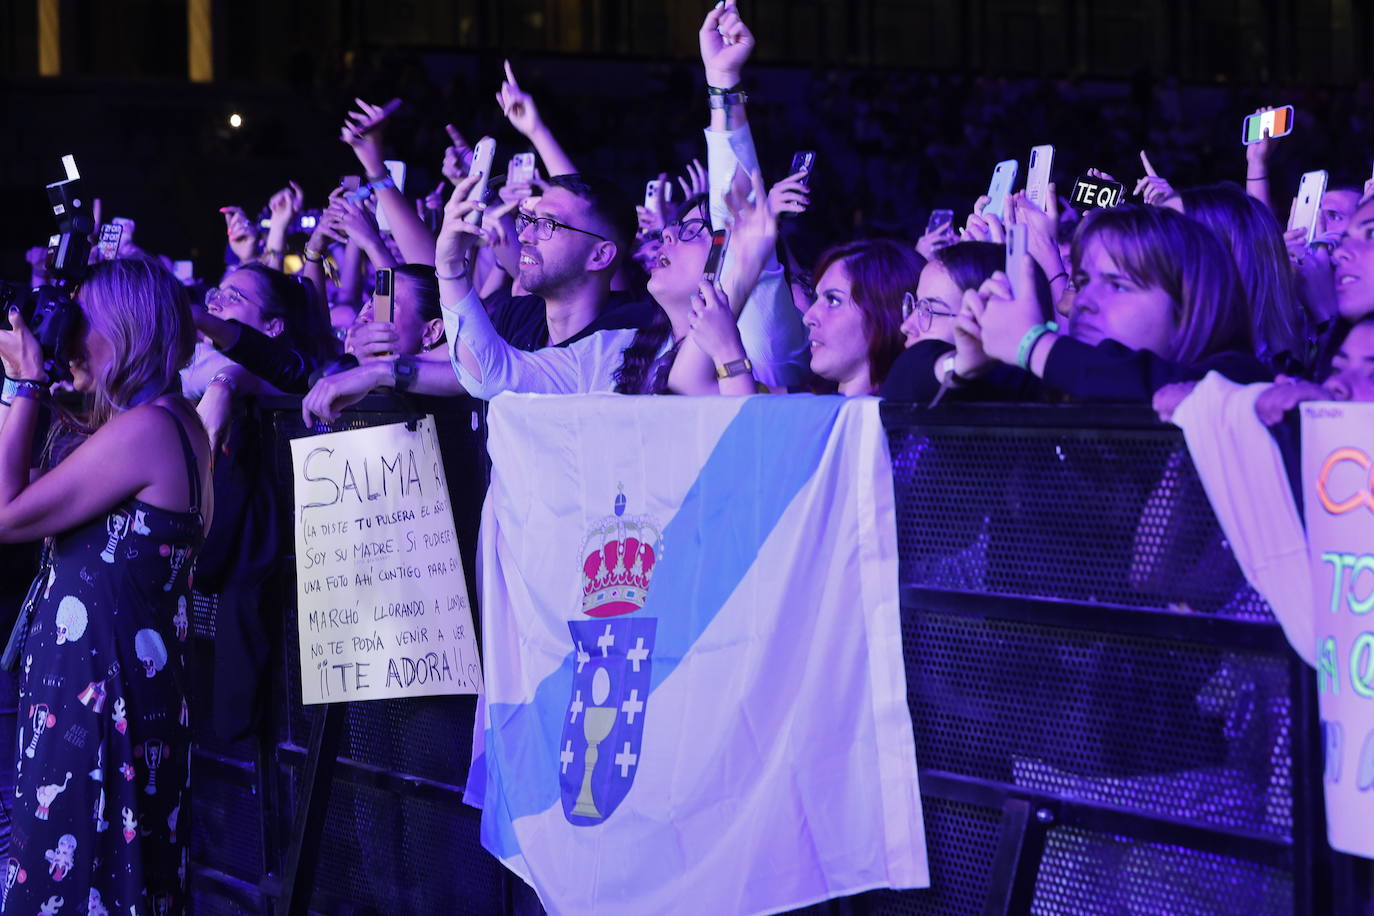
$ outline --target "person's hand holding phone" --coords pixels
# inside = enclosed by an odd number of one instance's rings
[[[1001,220],[994,214],[985,211],[991,200],[989,196],[983,194],[975,201],[973,212],[969,214],[960,240],[986,241],[1000,244],[1005,241],[1005,228]]]
[[[443,222],[436,240],[435,265],[436,273],[441,276],[461,276],[470,287],[471,281],[467,276],[467,259],[474,246],[487,237],[487,232],[480,226],[467,221],[467,217],[474,212],[485,210],[486,204],[479,200],[469,200],[468,195],[477,185],[482,176],[475,173],[457,183],[445,206]]]
[[[717,366],[745,358],[745,352],[735,316],[725,295],[713,284],[703,280],[699,285],[698,292],[691,296],[692,309],[689,321],[689,336]]]
[[[1247,181],[1267,179],[1269,162],[1272,155],[1280,138],[1274,138],[1266,135],[1261,139],[1252,143],[1244,144],[1244,148],[1247,162]],[[1262,106],[1256,110],[1254,114],[1261,115],[1269,111],[1276,110],[1276,106]]]
[[[1043,210],[1033,202],[1025,191],[1017,192],[1008,201],[1014,223],[1025,227],[1028,253],[1044,272],[1047,277],[1067,282],[1067,272],[1058,242],[1059,207],[1055,183],[1047,185],[1046,203],[1047,209]]]
[[[976,303],[966,296],[964,302],[977,328],[983,350],[987,355],[1015,367],[1020,346],[1028,331],[1043,321],[1040,305],[1035,294],[1034,263],[1029,256],[1014,258],[1010,265],[1017,275],[1009,278],[1005,272],[997,271],[980,286]]]
[[[984,351],[980,321],[984,311],[985,301],[978,290],[965,290],[961,299],[960,309],[954,320],[954,344],[955,348],[954,371],[961,379],[973,379],[983,375],[998,362]]]
[[[741,19],[734,0],[723,0],[708,12],[699,33],[699,46],[708,86],[723,89],[733,88],[739,84],[743,68],[751,54],[755,43],[754,36]]]
[[[794,214],[804,213],[809,207],[809,187],[807,183],[808,173],[804,171],[799,171],[774,184],[768,193],[769,204],[773,212],[777,214],[787,213]]]
[[[455,185],[470,173],[474,153],[472,148],[452,123],[444,125],[451,144],[446,147],[443,161],[441,165],[441,173],[448,182]]]

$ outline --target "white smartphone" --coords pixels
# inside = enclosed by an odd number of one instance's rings
[[[480,177],[468,195],[467,200],[482,200],[486,196],[489,177],[494,160],[496,144],[492,137],[484,137],[474,146],[473,161],[470,174],[478,174]],[[464,218],[471,225],[481,225],[482,211],[475,209]]]
[[[1051,177],[1055,148],[1051,145],[1040,145],[1032,148],[1030,152],[1026,189],[1028,199],[1043,211],[1047,206],[1048,185]]]
[[[384,164],[398,192],[404,194],[405,182],[407,168],[405,162],[397,160],[384,160]],[[382,205],[379,199],[376,213],[379,231],[384,232],[390,232],[390,227],[386,215],[386,207]]]
[[[1288,229],[1302,228],[1306,230],[1307,244],[1311,244],[1315,240],[1320,210],[1320,203],[1327,187],[1328,173],[1324,170],[1317,170],[1303,174],[1290,214]]]
[[[1006,198],[1010,194],[1018,173],[1019,165],[1017,160],[1006,160],[998,163],[994,170],[989,186],[987,195],[990,201],[982,213],[994,215],[1000,219],[1004,219]]]
[[[661,216],[659,212],[658,193],[660,181],[654,178],[646,183],[645,201],[644,205],[646,210]],[[664,202],[670,202],[673,198],[674,187],[670,179],[662,182],[663,188],[662,193]]]
[[[514,154],[509,161],[506,182],[507,186],[525,185],[532,184],[535,178],[536,160],[535,154],[527,152]]]

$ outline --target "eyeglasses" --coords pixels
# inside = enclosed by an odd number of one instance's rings
[[[255,304],[236,289],[227,287],[209,287],[206,292],[204,302],[207,307],[218,308],[240,304]]]
[[[709,230],[709,221],[703,218],[691,218],[678,221],[667,225],[665,231],[669,229],[675,230],[675,238],[680,242],[692,241],[704,232]]]
[[[515,219],[518,233],[523,233],[526,228],[533,224],[535,237],[540,240],[549,240],[556,229],[561,228],[589,235],[605,241],[610,241],[606,237],[600,234],[566,224],[550,217],[538,217],[523,211],[517,211]]]
[[[920,331],[929,331],[933,324],[934,317],[938,315],[944,317],[955,317],[958,313],[935,306],[944,304],[941,300],[930,298],[916,299],[911,292],[906,292],[903,297],[902,306],[902,313],[904,322],[915,312],[917,319],[917,324]]]

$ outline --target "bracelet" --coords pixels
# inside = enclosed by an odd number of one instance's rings
[[[322,263],[324,259],[324,256],[322,252],[306,247],[303,251],[303,256],[306,261],[314,263]]]
[[[1061,278],[1067,279],[1068,275],[1067,271],[1062,271],[1057,274],[1050,278],[1049,277],[1048,283],[1051,285]]]
[[[741,92],[736,93],[722,94],[708,94],[708,108],[713,110],[718,109],[726,109],[735,105],[744,105],[748,99],[747,93]]]
[[[41,398],[46,392],[46,382],[35,380],[6,378],[3,384],[3,389],[0,393],[0,402],[9,407],[16,397],[27,397],[37,399]]]
[[[1056,321],[1051,320],[1034,326],[1025,333],[1018,348],[1016,363],[1022,370],[1030,371],[1029,361],[1032,353],[1037,343],[1046,334],[1057,331],[1059,327]]]
[[[737,94],[742,92],[742,82],[732,87],[726,88],[715,87],[708,84],[707,89],[709,95],[724,95]]]
[[[213,376],[207,384],[207,389],[210,385],[221,384],[228,388],[231,393],[237,393],[238,388],[236,380],[228,373],[221,372]]]
[[[389,175],[374,180],[369,175],[369,182],[368,187],[374,192],[389,188],[396,188],[395,180]]]
[[[389,171],[385,171],[375,176],[370,174],[366,175],[368,183],[375,183],[380,182],[385,178],[391,177]]]
[[[1262,175],[1253,177],[1247,176],[1246,181],[1253,181],[1266,180],[1268,175]]]
[[[469,273],[468,269],[464,268],[457,274],[451,276],[441,275],[435,272],[436,279],[443,281],[456,281],[467,277]]]

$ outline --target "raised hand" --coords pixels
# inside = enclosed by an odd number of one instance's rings
[[[966,295],[964,304],[974,312],[983,350],[990,356],[1005,363],[1016,365],[1021,342],[1029,330],[1042,321],[1041,308],[1035,293],[1033,260],[1027,256],[1014,265],[1016,277],[1010,278],[1003,271],[997,271],[983,283],[978,292],[979,303],[974,305]]]
[[[466,198],[479,179],[480,175],[471,175],[456,184],[444,209],[443,222],[436,241],[435,260],[436,272],[441,275],[455,276],[465,272],[467,257],[475,243],[487,238],[487,232],[482,228],[467,222],[466,217],[476,210],[485,209],[485,203],[476,200],[470,201]]]
[[[289,181],[288,186],[274,193],[269,201],[269,209],[273,227],[284,226],[288,225],[301,210],[303,202],[303,191],[295,181]]]
[[[699,45],[708,86],[725,89],[738,85],[743,67],[752,52],[755,41],[752,34],[740,17],[734,0],[720,0],[714,8],[708,12],[699,33]]]
[[[450,184],[456,184],[468,175],[471,168],[474,153],[472,148],[453,124],[444,124],[451,144],[446,148],[441,170],[444,177]]]
[[[963,294],[960,310],[954,322],[954,339],[955,351],[954,372],[963,379],[971,379],[982,375],[998,362],[983,349],[981,321],[987,301],[975,290],[966,290]]]
[[[1141,150],[1139,154],[1142,165],[1146,173],[1136,184],[1133,195],[1141,196],[1146,204],[1154,206],[1161,206],[1166,201],[1177,194],[1166,179],[1158,175],[1151,163],[1145,151]]]
[[[496,95],[496,99],[503,113],[514,127],[526,137],[532,137],[544,127],[532,95],[521,89],[515,77],[509,59],[504,64],[506,77]]]
[[[775,184],[768,192],[769,205],[774,213],[788,213],[799,214],[805,212],[809,207],[809,188],[806,183],[807,172],[803,170],[793,174]]]
[[[377,176],[385,173],[381,147],[382,128],[387,118],[401,106],[401,100],[394,99],[382,107],[372,105],[360,99],[354,99],[359,110],[349,112],[341,131],[341,140],[352,148],[369,176]]]
[[[698,159],[694,159],[684,166],[685,174],[677,179],[679,185],[682,189],[684,202],[698,195],[706,195],[709,191],[709,180],[707,170]]]
[[[1279,140],[1271,137],[1267,137],[1257,142],[1245,145],[1245,152],[1247,163],[1247,179],[1256,178],[1267,178],[1267,173],[1268,162]],[[1268,111],[1275,110],[1275,106],[1267,106],[1256,109],[1255,114],[1262,114]]]

